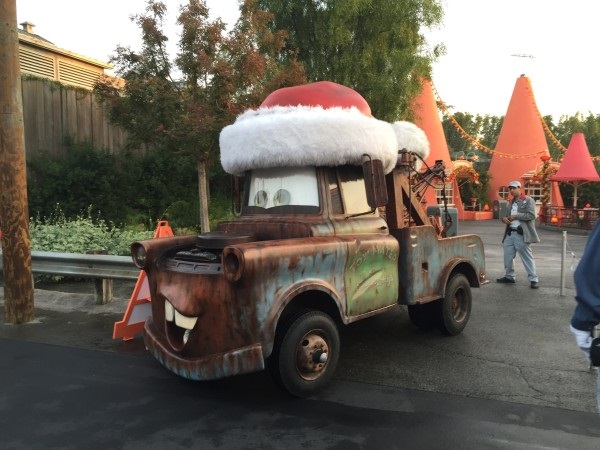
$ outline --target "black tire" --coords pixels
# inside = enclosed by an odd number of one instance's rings
[[[437,328],[444,334],[453,336],[461,333],[464,329],[470,317],[472,302],[472,296],[470,284],[464,274],[457,274],[451,277],[446,287],[445,296],[442,300],[435,301],[438,306],[437,323]]]
[[[269,370],[277,383],[294,396],[303,398],[312,395],[327,385],[332,379],[339,358],[340,346],[339,332],[333,320],[325,313],[318,311],[307,311],[297,316],[285,325],[278,334],[273,352],[268,362]]]
[[[422,330],[427,331],[433,329],[435,324],[435,312],[432,303],[422,304],[408,305],[408,312],[409,318],[413,325]]]

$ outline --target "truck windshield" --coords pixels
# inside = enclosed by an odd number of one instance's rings
[[[253,170],[249,175],[248,193],[245,208],[248,213],[268,213],[282,211],[293,211],[309,213],[314,213],[320,211],[316,167],[297,167],[295,168],[277,168]]]

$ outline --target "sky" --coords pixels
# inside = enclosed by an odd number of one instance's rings
[[[433,83],[443,101],[455,111],[477,114],[505,115],[518,77],[523,73],[530,78],[537,105],[542,115],[552,115],[557,120],[564,115],[600,113],[600,65],[594,48],[600,40],[600,0],[441,0],[445,13],[442,26],[425,32],[431,45],[443,43],[447,52],[433,65]],[[129,20],[130,16],[144,12],[147,0],[103,0],[90,7],[80,0],[16,0],[17,22],[30,21],[36,26],[34,32],[62,48],[105,62],[118,45],[140,48],[139,29]],[[212,16],[222,18],[225,23],[234,24],[238,14],[238,0],[206,0]],[[170,16],[165,31],[174,47],[178,39],[178,30],[174,22],[181,0],[163,0],[167,5]]]

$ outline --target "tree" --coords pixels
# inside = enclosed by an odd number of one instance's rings
[[[202,231],[208,231],[206,175],[218,159],[218,142],[220,130],[245,109],[258,106],[265,96],[274,89],[305,82],[304,68],[291,53],[281,58],[285,43],[286,33],[282,31],[271,31],[267,25],[273,16],[258,9],[256,0],[244,0],[240,6],[240,17],[232,30],[225,35],[225,27],[221,19],[211,20],[204,0],[189,0],[186,5],[181,7],[177,22],[182,28],[176,58],[172,62],[165,47],[168,38],[162,31],[167,8],[162,1],[149,0],[145,13],[134,17],[142,32],[142,48],[139,53],[125,47],[118,47],[112,61],[125,82],[122,88],[107,76],[99,82],[95,90],[100,100],[108,105],[111,119],[128,131],[128,145],[133,148],[144,146],[177,154],[195,155],[198,167]]]
[[[430,52],[426,52],[426,41],[424,35],[420,33],[421,27],[430,27],[440,24],[443,14],[439,0],[340,0],[336,1],[318,0],[258,0],[259,6],[275,15],[270,28],[288,30],[289,38],[286,45],[289,51],[298,50],[298,57],[305,67],[310,81],[329,80],[351,87],[364,96],[369,103],[374,115],[383,120],[392,121],[402,118],[410,118],[411,113],[410,100],[421,91],[421,77],[430,77],[431,61],[443,52],[443,46],[437,46]]]
[[[481,160],[483,146],[493,149],[497,140],[503,121],[503,117],[487,115],[483,116],[479,115],[473,115],[469,113],[457,112],[450,117],[446,116],[442,121],[442,125],[451,156],[475,154]],[[467,137],[459,131],[459,126],[466,133]]]

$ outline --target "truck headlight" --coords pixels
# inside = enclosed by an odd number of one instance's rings
[[[243,253],[235,248],[229,247],[224,249],[222,258],[222,262],[223,272],[225,276],[228,280],[233,282],[237,281],[241,278],[243,271],[243,261],[244,263]]]
[[[133,262],[135,266],[141,269],[144,269],[146,264],[146,250],[142,244],[138,243],[133,243],[131,249],[131,253]]]

